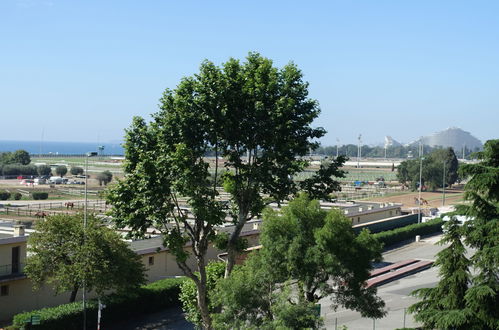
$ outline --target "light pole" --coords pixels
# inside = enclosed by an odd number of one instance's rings
[[[336,153],[336,158],[338,158],[339,154],[339,142],[340,142],[338,138],[336,138],[337,143],[336,148],[337,146],[336,150],[337,148]]]
[[[87,218],[87,209],[88,197],[87,193],[88,175],[88,157],[92,157],[97,155],[97,152],[87,152],[85,158],[85,176],[84,199],[84,216],[83,227],[84,245],[86,242],[86,238]],[[83,329],[86,330],[86,275],[84,271],[83,278],[82,293],[83,307]]]
[[[357,168],[360,168],[361,149],[361,134],[359,134],[358,141],[358,151],[357,164]]]
[[[420,163],[420,168],[419,187],[419,200],[418,204],[419,208],[418,215],[418,223],[422,222],[421,221],[421,201],[422,183],[422,164],[423,158],[422,156],[423,152],[423,148],[422,141],[420,141],[419,145]]]
[[[446,205],[445,204],[445,188],[446,182],[445,177],[446,179],[445,172],[446,168],[445,159],[443,162],[443,183],[442,187],[443,189],[443,193],[442,206]]]

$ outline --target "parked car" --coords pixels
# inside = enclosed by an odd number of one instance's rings
[[[62,177],[54,176],[52,177],[50,177],[49,182],[51,184],[61,184],[63,181]]]

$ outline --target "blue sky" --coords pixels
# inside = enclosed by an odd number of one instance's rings
[[[310,95],[319,101],[322,112],[314,125],[325,127],[329,133],[322,140],[323,145],[354,142],[360,132],[365,143],[381,142],[386,134],[402,142],[409,142],[421,136],[453,126],[469,131],[483,141],[499,137],[499,1],[163,1],[115,1],[1,0],[0,8],[0,140],[40,140],[43,129],[45,141],[79,141],[98,142],[120,140],[133,115],[148,116],[157,110],[158,99],[165,88],[174,88],[181,77],[195,73],[204,58],[220,63],[231,57],[244,58],[249,51],[257,51],[281,66],[292,60],[300,67],[310,85]]]

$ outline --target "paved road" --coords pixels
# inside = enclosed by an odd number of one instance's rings
[[[336,326],[345,325],[350,329],[361,330],[383,329],[384,330],[395,329],[405,327],[414,327],[419,325],[413,319],[412,315],[405,313],[405,309],[414,303],[417,300],[409,295],[413,290],[424,287],[434,287],[438,281],[438,271],[435,267],[384,285],[378,288],[378,294],[385,302],[388,313],[386,317],[375,321],[361,317],[360,313],[345,309],[331,310],[328,298],[321,300],[322,310],[322,315],[325,320],[325,325],[327,329],[335,329]],[[394,262],[414,258],[426,260],[435,260],[435,255],[445,247],[435,244],[440,238],[440,236],[434,236],[417,243],[413,243],[384,253],[384,260],[387,262]]]

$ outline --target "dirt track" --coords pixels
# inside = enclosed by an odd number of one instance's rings
[[[403,209],[406,209],[418,207],[418,205],[415,201],[415,198],[418,198],[419,194],[418,191],[406,193],[401,195],[375,198],[369,200],[380,202],[388,202],[399,203],[403,204]],[[442,199],[443,195],[441,191],[436,192],[422,192],[421,197],[428,201],[428,206],[425,205],[424,207],[438,207],[442,206]],[[463,194],[463,190],[459,189],[453,189],[449,190],[446,190],[445,197],[445,205],[458,204],[456,203],[462,202]]]

